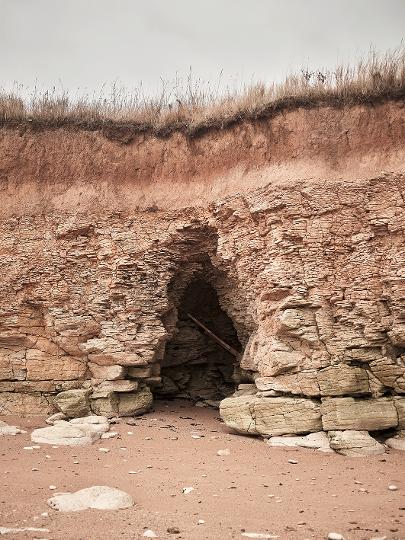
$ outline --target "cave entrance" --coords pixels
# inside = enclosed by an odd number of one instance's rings
[[[193,279],[184,290],[177,308],[177,323],[171,338],[166,345],[165,354],[161,364],[162,385],[157,391],[157,397],[164,398],[182,398],[189,399],[195,402],[202,401],[215,406],[219,401],[233,393],[235,389],[234,374],[236,369],[239,365],[239,353],[241,346],[234,326],[229,316],[221,309],[216,290],[207,282],[201,279]]]

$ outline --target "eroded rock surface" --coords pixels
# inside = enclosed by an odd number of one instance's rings
[[[330,447],[337,452],[343,455],[354,457],[366,455],[376,455],[385,453],[385,449],[383,445],[370,436],[367,431],[345,430],[347,431],[331,431],[328,433],[330,441]]]
[[[0,221],[0,414],[38,414],[55,412],[56,406],[70,418],[92,413],[108,416],[140,414],[151,407],[152,394],[192,395],[199,399],[220,399],[240,383],[256,385],[249,395],[225,399],[220,410],[227,424],[244,433],[280,434],[354,430],[363,431],[405,428],[405,332],[403,301],[405,290],[405,229],[404,175],[400,172],[325,182],[319,180],[276,183],[263,167],[259,184],[203,205],[171,209],[125,207],[125,211],[71,208],[57,203],[69,196],[71,185],[59,185],[53,177],[41,186],[48,204],[39,212],[11,215],[5,211]],[[221,362],[181,312],[187,304],[187,287],[200,281],[215,290],[220,310],[232,322],[232,332],[221,323],[214,330],[239,348],[228,363]],[[262,147],[250,130],[256,145],[248,144],[249,152]],[[261,156],[260,166],[267,166],[271,157]],[[189,366],[179,373],[179,364]],[[130,185],[125,194],[131,199]],[[167,191],[173,191],[168,179]]]

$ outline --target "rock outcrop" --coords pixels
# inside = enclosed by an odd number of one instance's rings
[[[357,108],[354,124],[350,125],[348,111],[326,111],[329,120],[335,113],[349,130],[352,147],[336,141],[343,154],[336,157],[335,146],[311,123],[312,137],[294,142],[309,160],[303,176],[277,182],[271,171],[295,160],[276,140],[279,154],[270,152],[275,119],[231,128],[213,135],[211,151],[208,136],[183,150],[200,166],[192,172],[186,159],[181,161],[181,186],[188,182],[197,204],[169,204],[176,180],[176,153],[185,141],[151,141],[151,154],[140,151],[146,141],[130,141],[126,147],[96,139],[110,156],[116,152],[127,163],[124,183],[115,178],[114,191],[103,191],[96,175],[85,188],[86,174],[94,176],[88,147],[69,164],[68,182],[53,153],[39,150],[50,147],[53,135],[74,151],[84,134],[60,132],[16,135],[13,130],[0,130],[0,181],[5,195],[15,188],[20,202],[0,209],[0,414],[40,414],[61,411],[69,417],[97,414],[107,416],[140,414],[151,407],[153,393],[216,400],[231,393],[235,384],[249,384],[253,387],[221,402],[221,414],[227,424],[241,432],[269,436],[327,431],[405,429],[405,239],[405,178],[401,158],[405,137],[403,107],[387,103],[379,109]],[[234,354],[217,362],[216,352],[189,322],[185,307],[199,303],[187,302],[187,294],[202,281],[218,295],[214,329],[225,342],[231,340]],[[39,170],[27,159],[16,163],[21,136],[31,142],[32,152],[50,163]],[[168,205],[142,204],[134,193],[144,181],[150,197],[156,187],[168,196]],[[328,177],[307,174],[317,150],[310,145],[316,140]],[[360,117],[376,123],[385,137],[378,149]],[[345,176],[348,165],[368,156],[367,173]],[[223,196],[203,195],[222,182],[229,182]],[[232,184],[228,167],[245,169]],[[163,166],[158,148],[171,149]],[[33,204],[22,197],[33,189],[37,203]],[[94,204],[101,191],[106,195],[101,207]],[[103,176],[101,153],[94,157]],[[283,120],[277,119],[277,132],[281,138]],[[82,155],[89,167],[79,167]],[[81,207],[81,188],[87,191]],[[208,184],[199,192],[204,175]],[[235,141],[241,140],[240,156]],[[96,197],[90,205],[89,192]]]

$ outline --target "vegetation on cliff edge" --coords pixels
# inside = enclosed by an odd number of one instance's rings
[[[163,83],[161,94],[155,98],[146,98],[141,91],[128,93],[113,86],[110,96],[85,96],[72,99],[66,92],[48,91],[40,93],[35,91],[25,100],[19,92],[0,92],[0,126],[30,126],[37,129],[63,126],[91,130],[101,130],[128,141],[137,133],[148,132],[158,136],[166,136],[175,131],[180,131],[192,137],[211,128],[223,128],[241,121],[270,117],[282,111],[302,107],[313,107],[323,105],[340,106],[405,99],[405,48],[381,56],[371,53],[367,59],[359,62],[356,66],[341,66],[333,71],[315,71],[301,70],[300,74],[289,75],[283,83],[267,86],[259,82],[239,92],[230,90],[220,96],[218,88],[208,87],[199,81],[193,82],[191,75],[184,85],[176,83],[172,89]]]

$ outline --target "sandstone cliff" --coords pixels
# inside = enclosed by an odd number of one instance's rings
[[[84,388],[84,400],[96,411],[108,414],[132,414],[150,405],[149,388],[158,393],[168,342],[179,335],[179,315],[187,286],[201,279],[216,292],[220,308],[232,322],[235,332],[234,342],[240,349],[233,378],[251,385],[222,403],[223,418],[240,431],[270,435],[341,429],[378,430],[405,426],[405,240],[404,166],[405,110],[400,102],[377,105],[292,111],[272,119],[250,122],[203,134],[193,141],[178,133],[161,139],[141,135],[127,144],[109,140],[100,133],[64,130],[21,131],[3,128],[0,138],[1,219],[0,344],[0,413],[36,413],[53,410],[53,397],[60,392]],[[182,329],[191,346],[206,346],[189,327]],[[226,328],[218,312],[217,333]]]

